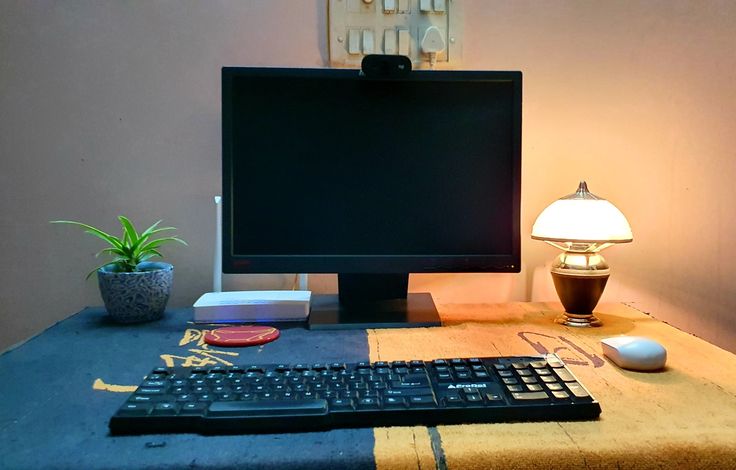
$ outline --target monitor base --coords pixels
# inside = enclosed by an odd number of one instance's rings
[[[441,326],[439,315],[430,293],[408,293],[406,299],[393,299],[344,304],[339,302],[339,295],[326,295],[312,294],[311,309],[308,323],[309,329],[318,330],[335,330],[381,328],[408,328]]]

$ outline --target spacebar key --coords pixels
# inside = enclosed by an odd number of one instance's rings
[[[322,399],[301,399],[299,400],[285,400],[281,401],[271,400],[264,400],[244,402],[230,401],[215,402],[210,405],[207,414],[208,417],[244,417],[285,416],[310,415],[325,415],[328,411],[328,406],[326,400]]]

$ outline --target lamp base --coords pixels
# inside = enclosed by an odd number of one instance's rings
[[[554,321],[556,323],[574,327],[597,327],[602,326],[602,322],[594,314],[584,315],[578,315],[565,312],[557,317]]]
[[[579,327],[592,327],[601,326],[601,321],[593,315],[593,311],[602,294],[609,277],[608,273],[600,275],[568,275],[552,271],[552,276],[557,293],[565,309],[564,313],[554,321],[568,326]]]

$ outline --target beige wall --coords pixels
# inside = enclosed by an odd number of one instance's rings
[[[164,217],[190,244],[189,248],[171,247],[167,258],[177,266],[172,306],[186,306],[211,287],[214,212],[210,198],[220,190],[220,102],[219,68],[223,65],[326,66],[326,1],[255,1],[4,1],[0,2],[0,254],[0,350],[89,305],[101,304],[94,282],[83,280],[100,245],[67,227],[49,226],[48,219],[72,218],[114,229],[114,217],[122,212],[143,224]],[[636,242],[606,251],[614,273],[603,299],[625,301],[736,352],[734,256],[730,246],[735,233],[736,169],[736,53],[736,1],[459,1],[465,2],[464,69],[522,69],[525,78],[522,219],[524,271],[519,275],[437,275],[412,277],[412,290],[431,289],[440,302],[556,299],[546,269],[556,250],[527,238],[535,216],[551,201],[574,190],[579,179],[587,179],[592,191],[613,201],[630,218]],[[226,286],[290,287],[290,275],[226,281]],[[334,278],[314,275],[310,286],[316,290],[334,290]]]

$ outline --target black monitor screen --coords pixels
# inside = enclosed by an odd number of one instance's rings
[[[313,272],[348,273],[493,271],[518,273],[520,253],[519,228],[520,184],[521,73],[517,72],[470,72],[448,71],[412,72],[408,77],[388,80],[362,78],[355,70],[318,69],[224,68],[223,73],[223,119],[224,271],[229,272]]]

